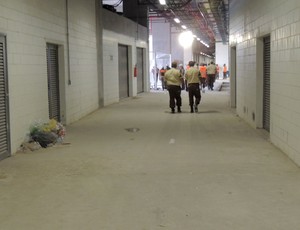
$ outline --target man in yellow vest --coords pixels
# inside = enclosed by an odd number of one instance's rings
[[[208,82],[208,89],[213,90],[214,86],[215,78],[217,72],[215,64],[214,64],[212,60],[211,62],[208,66],[207,68]]]
[[[182,100],[181,97],[181,92],[182,76],[180,72],[177,68],[177,62],[172,62],[171,69],[167,70],[165,74],[164,73],[164,77],[169,93],[169,107],[171,108],[171,112],[174,113],[175,113],[175,104],[177,107],[177,112],[180,113],[181,111]]]
[[[185,78],[187,81],[189,97],[189,104],[191,109],[190,111],[191,113],[197,112],[198,112],[198,106],[200,102],[201,98],[200,87],[200,79],[201,75],[199,69],[195,67],[194,68],[195,63],[194,61],[190,61],[189,64],[190,68],[186,71]],[[194,101],[194,96],[195,98],[195,104]]]

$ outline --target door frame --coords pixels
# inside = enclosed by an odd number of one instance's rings
[[[258,128],[264,128],[263,119],[264,121],[264,38],[269,37],[270,37],[271,40],[271,34],[267,34],[256,39],[256,90],[257,94],[256,101],[256,120],[255,120],[257,129]],[[270,48],[270,57],[271,55],[271,46]],[[271,71],[271,62],[270,64],[270,73]],[[270,118],[271,116],[271,111],[270,113]]]
[[[11,141],[10,122],[10,118],[9,99],[9,93],[8,74],[7,55],[7,42],[6,35],[1,33],[0,34],[0,38],[3,42],[3,56],[4,80],[4,87],[5,99],[6,103],[5,106],[6,126],[6,132],[7,146],[7,150],[5,153],[1,154],[0,155],[0,160],[1,160],[10,156],[11,156]]]

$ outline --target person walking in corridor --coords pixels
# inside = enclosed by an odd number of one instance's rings
[[[167,87],[169,94],[169,107],[171,108],[171,112],[174,113],[175,113],[175,106],[177,106],[177,112],[180,113],[181,111],[182,100],[181,97],[181,86],[183,78],[182,77],[180,72],[177,68],[177,62],[172,62],[171,69],[167,70],[164,77],[166,82]]]
[[[215,79],[219,79],[219,76],[220,68],[218,64],[216,64],[216,75]]]
[[[182,79],[184,79],[185,74],[185,70],[182,64],[179,64],[179,70],[181,74]],[[182,80],[181,89],[184,90],[185,90],[186,86],[185,82],[186,81]]]
[[[189,97],[190,112],[192,113],[195,112],[193,111],[198,112],[198,106],[200,102],[201,98],[200,85],[200,79],[201,75],[199,69],[195,67],[194,68],[195,63],[194,61],[190,61],[189,63],[190,69],[186,71],[185,79],[187,80]],[[195,104],[194,101],[194,97],[195,99]]]
[[[205,63],[202,63],[199,69],[200,71],[201,76],[200,81],[202,86],[202,90],[203,94],[205,92],[205,88],[207,83],[207,71]]]
[[[162,67],[159,71],[161,84],[162,86],[162,87],[163,92],[165,88],[166,88],[164,76],[166,71],[164,67]]]
[[[227,77],[227,67],[225,63],[223,66],[223,79],[226,79]]]
[[[208,82],[208,89],[213,90],[214,86],[215,77],[217,72],[216,67],[212,61],[211,62],[208,66],[207,68]]]

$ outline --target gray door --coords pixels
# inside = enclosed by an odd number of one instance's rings
[[[59,86],[58,65],[58,46],[53,44],[47,44],[47,65],[48,85],[48,96],[49,114],[49,118],[52,119],[52,118],[58,121],[60,121],[60,101]]]
[[[270,65],[271,61],[270,48],[270,36],[264,38],[263,63],[264,64],[263,71],[263,128],[268,131],[270,131]]]
[[[8,99],[8,81],[7,74],[6,53],[6,42],[5,37],[0,35],[0,160],[10,156],[10,145],[9,124],[9,111],[8,104],[9,106]]]
[[[118,49],[119,55],[118,54],[119,62],[119,97],[121,98],[125,98],[129,97],[129,80],[128,61],[128,46],[123,45],[119,45]]]
[[[137,77],[137,93],[141,93],[144,92],[144,73],[143,64],[144,66],[143,57],[143,49],[141,48],[137,48],[137,68],[138,72]]]
[[[231,106],[232,108],[236,108],[236,104],[237,100],[236,95],[236,76],[236,47],[231,47],[230,62],[230,83],[231,101]]]

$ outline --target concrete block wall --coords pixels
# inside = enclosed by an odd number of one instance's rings
[[[137,79],[133,75],[133,69],[136,62],[136,49],[137,47],[145,49],[145,52],[148,53],[148,47],[147,42],[142,40],[136,41],[135,37],[126,35],[119,34],[108,30],[103,30],[103,65],[104,95],[104,106],[118,102],[119,102],[119,87],[118,52],[118,45],[120,44],[128,46],[129,58],[129,96],[132,97],[137,95]],[[148,70],[150,66],[146,66],[145,73],[145,86],[144,91],[147,92],[150,90],[150,83]],[[148,63],[148,58],[147,56],[145,62]]]
[[[106,37],[108,32],[104,32],[103,39],[103,73],[104,79],[103,77],[104,93],[104,106],[118,102],[119,102],[119,86],[118,55],[118,42],[115,38],[117,37],[112,37],[113,35]]]
[[[120,44],[128,46],[129,72],[129,96],[132,97],[137,95],[137,78],[133,77],[133,73],[134,67],[137,62],[136,57],[136,48],[143,48],[145,52],[144,73],[144,92],[148,92],[150,89],[149,68],[148,64],[149,62],[148,39],[147,28],[137,24],[137,23],[129,19],[107,10],[103,10],[103,80],[104,106],[118,102],[119,102],[119,78],[118,45]]]
[[[262,99],[261,88],[261,81],[262,75],[259,74],[259,62],[262,58],[261,56],[260,44],[263,37],[269,34],[271,39],[271,97],[270,138],[271,142],[282,150],[293,160],[300,166],[300,71],[299,67],[300,59],[300,2],[296,0],[275,0],[271,1],[265,0],[255,0],[239,1],[233,0],[230,4],[230,46],[236,47],[237,56],[236,59],[236,79],[237,111],[238,115],[244,119],[255,128],[261,127],[259,119],[262,113],[260,104]],[[253,119],[252,113],[256,114],[256,119]]]
[[[95,0],[90,0],[86,1],[82,0],[73,0],[69,2],[69,30],[70,52],[70,68],[71,84],[66,89],[66,99],[67,101],[66,106],[68,122],[69,123],[73,122],[96,110],[98,107],[98,81],[97,66],[96,25],[95,4]]]
[[[95,4],[95,0],[69,0],[69,25],[70,47],[70,67],[71,85],[68,85],[67,50],[66,1],[22,0],[9,0],[11,1],[0,0],[0,33],[6,35],[7,43],[8,75],[9,93],[11,145],[13,154],[22,142],[29,131],[30,125],[36,121],[42,121],[44,122],[48,120],[48,100],[47,77],[46,48],[46,43],[53,43],[60,46],[62,56],[60,62],[60,85],[64,87],[62,90],[64,108],[62,110],[66,123],[70,123],[77,120],[98,108],[97,68],[96,61]]]

